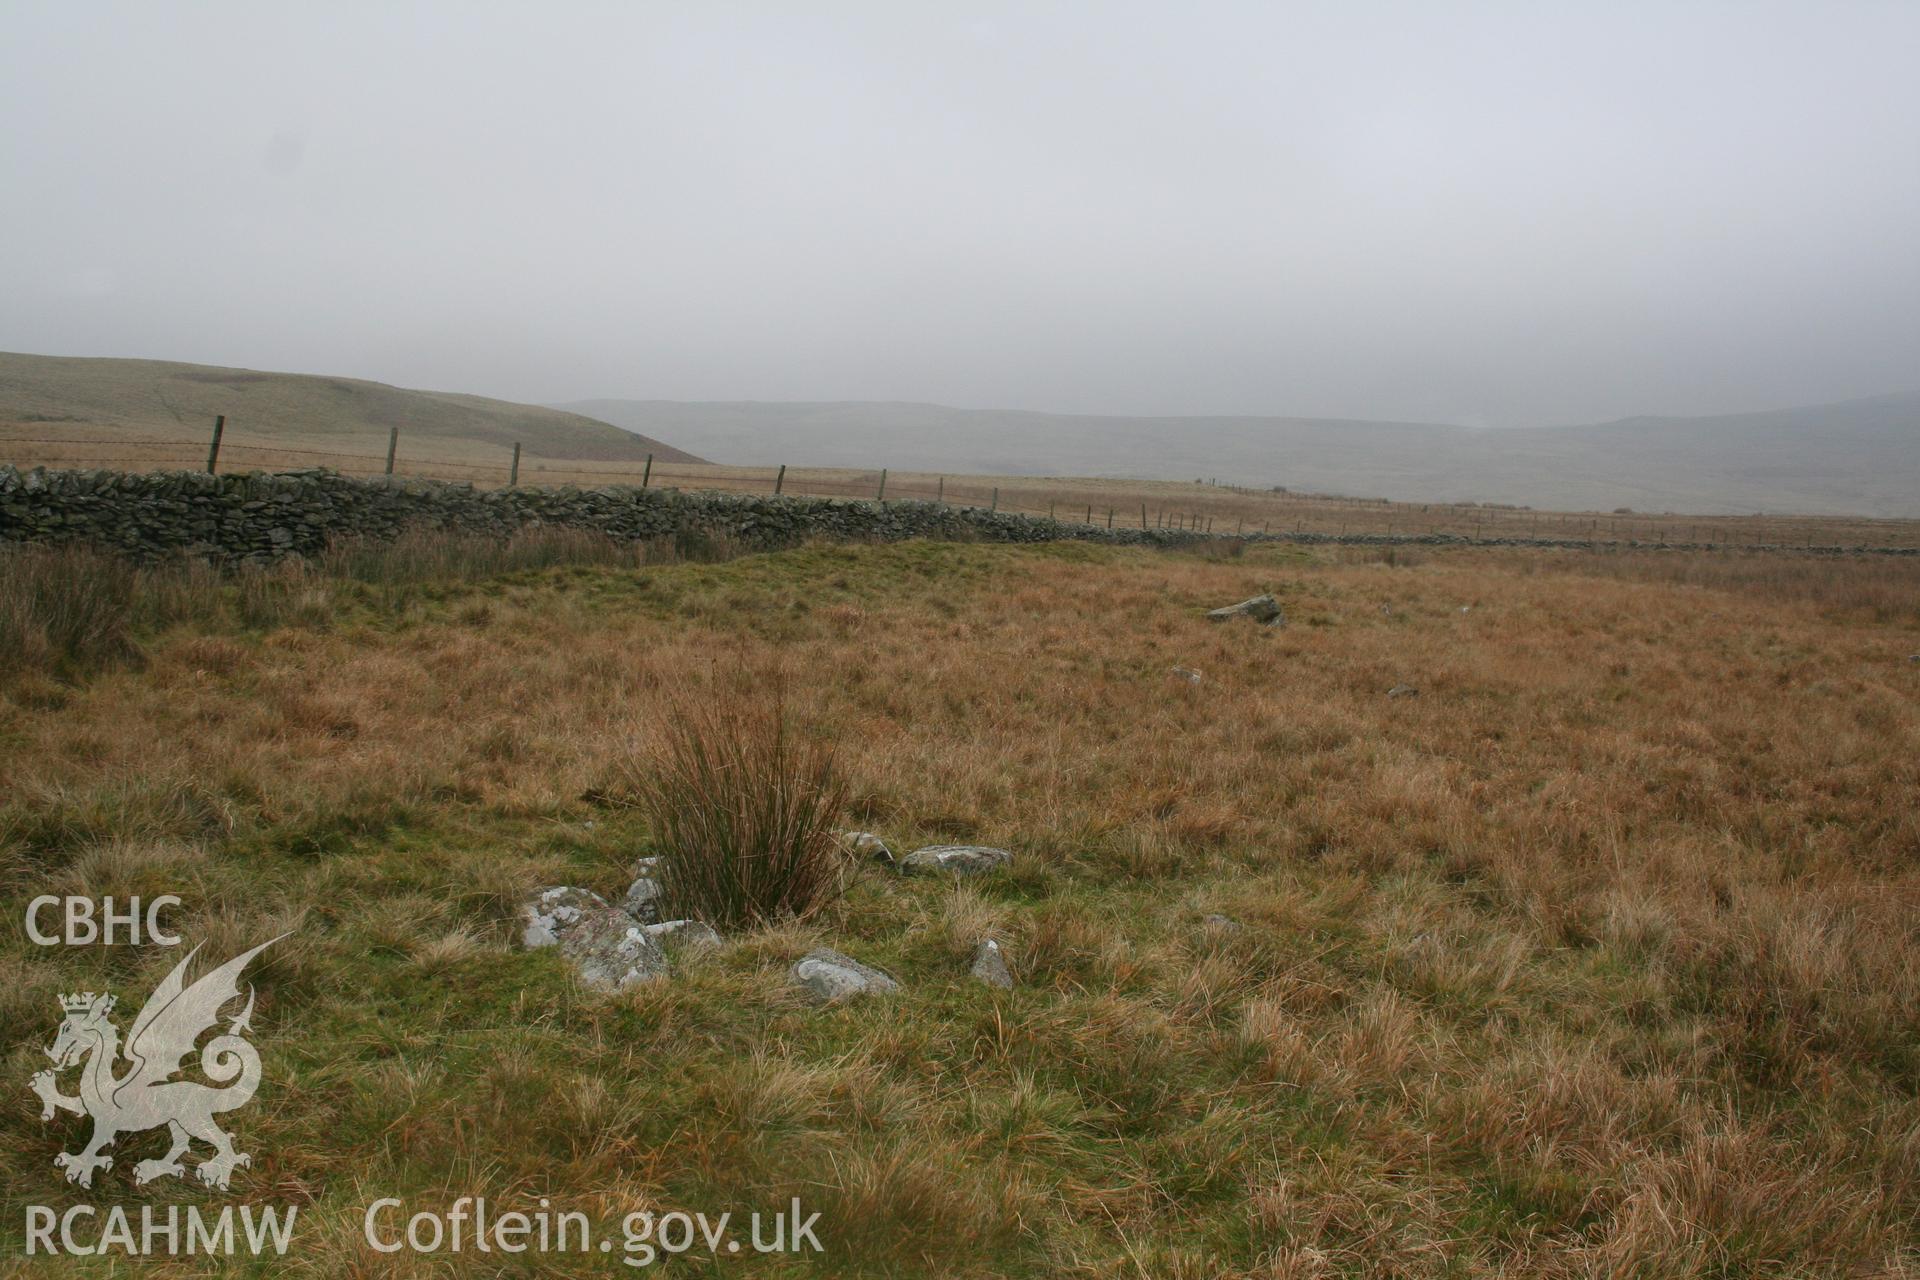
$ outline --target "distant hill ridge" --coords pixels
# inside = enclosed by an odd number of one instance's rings
[[[130,436],[204,438],[215,414],[225,414],[236,432],[285,440],[350,442],[363,449],[383,449],[388,429],[398,426],[410,443],[423,440],[442,446],[484,445],[496,451],[520,442],[531,453],[550,458],[601,461],[639,461],[651,452],[659,461],[699,461],[694,454],[577,413],[462,394],[405,389],[371,381],[147,360],[61,357],[0,352],[0,424],[71,424],[122,429]]]
[[[1585,426],[1479,429],[1446,424],[1276,417],[1136,417],[955,409],[931,404],[882,402],[682,402],[647,400],[583,400],[562,406],[642,433],[669,438],[716,461],[1000,474],[1198,478],[1417,502],[1480,501],[1572,510],[1668,510],[1707,513],[1785,512],[1920,517],[1920,393],[1901,393],[1823,405],[1705,417],[1642,417]]]
[[[1416,502],[1478,501],[1574,510],[1773,512],[1920,517],[1920,392],[1761,412],[1695,417],[1638,417],[1594,425],[1484,430],[1445,424],[1276,417],[1134,417],[959,409],[914,402],[697,402],[598,400],[540,406],[342,378],[155,361],[0,354],[0,427],[17,436],[72,428],[92,434],[201,441],[215,413],[248,438],[364,452],[381,450],[389,428],[398,426],[407,442],[495,458],[519,441],[532,456],[602,462],[695,461],[988,474],[1218,480]]]

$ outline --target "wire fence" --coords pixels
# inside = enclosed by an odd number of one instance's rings
[[[543,457],[524,453],[520,444],[503,444],[491,459],[466,446],[461,452],[424,450],[394,429],[378,451],[324,448],[264,439],[236,438],[221,419],[207,444],[175,439],[110,436],[29,436],[0,430],[0,459],[22,467],[85,468],[140,472],[163,470],[280,471],[320,466],[350,476],[437,479],[488,488],[508,486],[631,486],[699,491],[774,494],[883,502],[920,501],[990,509],[1100,528],[1186,529],[1226,536],[1260,533],[1443,535],[1540,541],[1575,540],[1668,545],[1856,547],[1920,547],[1920,521],[1896,519],[1543,511],[1517,506],[1406,503],[1207,483],[949,475],[842,468],[751,467],[645,459],[600,461]]]

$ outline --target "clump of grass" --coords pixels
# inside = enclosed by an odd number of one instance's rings
[[[662,887],[673,910],[725,929],[809,916],[839,894],[848,864],[836,830],[848,796],[830,744],[803,740],[787,714],[783,691],[776,687],[772,695],[756,703],[736,694],[704,703],[681,703],[670,711],[656,747],[628,762],[630,780],[662,854]]]
[[[0,673],[27,670],[69,671],[91,669],[127,659],[138,653],[134,638],[136,570],[122,559],[76,546],[23,546],[0,550]]]
[[[1248,545],[1245,540],[1237,536],[1230,537],[1224,535],[1210,538],[1192,549],[1200,558],[1210,561],[1238,560],[1244,557]]]
[[[314,563],[319,576],[380,586],[450,583],[511,573],[563,567],[635,568],[663,563],[723,561],[742,554],[745,547],[721,531],[693,529],[645,540],[622,539],[595,529],[560,525],[535,525],[502,537],[456,530],[415,527],[392,538],[344,537],[332,540]]]
[[[143,639],[176,623],[220,631],[326,626],[337,611],[340,588],[354,583],[380,608],[397,614],[418,600],[422,589],[451,587],[512,573],[566,567],[630,568],[687,561],[720,561],[742,553],[742,546],[722,533],[697,533],[639,541],[621,540],[591,529],[537,525],[503,537],[454,530],[410,529],[390,539],[356,537],[335,539],[317,557],[269,562],[217,562],[190,555],[142,561],[107,548],[80,543],[0,546],[0,674],[37,672],[67,679],[140,660]]]
[[[334,539],[316,561],[320,573],[327,577],[378,585],[455,582],[519,571],[583,565],[630,567],[647,562],[644,548],[595,530],[554,525],[529,527],[504,537],[429,528],[412,528],[392,538],[346,537]]]

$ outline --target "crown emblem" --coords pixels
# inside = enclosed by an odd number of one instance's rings
[[[69,1013],[86,1012],[96,1009],[103,1015],[111,1011],[117,999],[111,995],[101,996],[91,992],[59,996],[63,1010]]]

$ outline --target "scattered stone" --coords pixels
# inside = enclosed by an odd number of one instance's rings
[[[1417,688],[1404,684],[1396,684],[1387,691],[1387,696],[1392,699],[1398,699],[1418,696],[1419,692]]]
[[[976,874],[994,870],[1010,865],[1013,855],[1008,851],[990,847],[966,845],[935,845],[921,848],[907,855],[900,863],[902,871],[940,871],[961,874]]]
[[[809,953],[792,967],[791,979],[821,1002],[838,1002],[866,994],[890,994],[900,989],[897,981],[880,970],[865,965],[837,951],[821,948]]]
[[[1202,926],[1212,930],[1232,932],[1240,930],[1243,926],[1238,922],[1223,914],[1211,913],[1202,917],[1201,922]]]
[[[664,978],[671,971],[668,959],[655,940],[629,917],[589,890],[569,886],[542,888],[523,907],[522,945],[531,950],[557,945],[587,986],[601,991],[616,992],[638,983]]]
[[[1266,626],[1284,626],[1284,614],[1272,594],[1262,594],[1234,605],[1210,610],[1206,616],[1210,621],[1221,622],[1244,616]]]
[[[1000,945],[996,940],[989,938],[981,941],[975,949],[970,970],[971,976],[986,985],[1009,990],[1014,984]]]
[[[1171,677],[1193,686],[1199,686],[1203,680],[1202,674],[1196,670],[1182,666],[1173,666],[1170,671]]]
[[[657,855],[639,857],[633,864],[630,870],[630,875],[637,878],[644,877],[657,879],[661,858]]]
[[[1920,663],[1920,653],[1909,655],[1908,660],[1911,663]]]
[[[1459,607],[1458,612],[1463,615],[1467,614],[1471,611],[1472,605],[1464,605]]]
[[[1393,610],[1390,605],[1384,604],[1379,606],[1380,612],[1383,616],[1392,616]]]
[[[643,924],[650,924],[660,921],[660,902],[664,892],[658,881],[643,875],[633,881],[626,893],[622,905],[628,914]]]
[[[892,867],[896,861],[895,856],[883,839],[873,833],[861,831],[848,831],[840,833],[843,846],[856,857],[868,858]]]
[[[645,925],[643,930],[657,942],[664,942],[670,939],[680,946],[691,948],[719,947],[722,943],[722,937],[712,927],[703,922],[687,919],[681,919]]]

